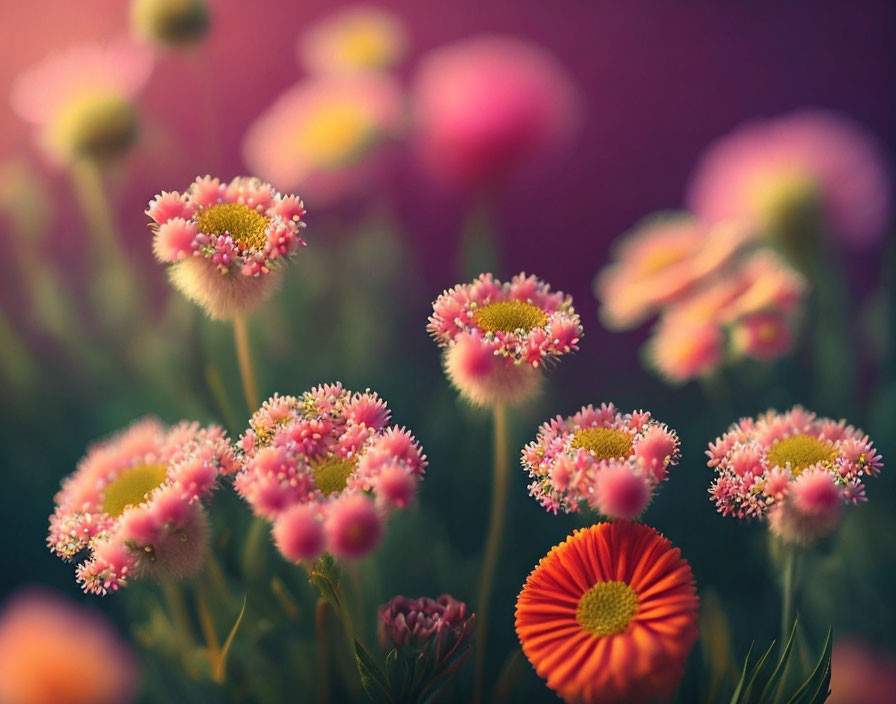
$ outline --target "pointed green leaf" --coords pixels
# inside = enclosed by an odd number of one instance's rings
[[[363,687],[369,699],[376,704],[394,704],[390,686],[385,676],[371,655],[359,641],[355,639],[354,644],[357,665]]]
[[[247,596],[244,596],[242,607],[234,624],[226,640],[218,654],[214,669],[214,677],[216,682],[223,682],[225,676],[227,656],[243,619],[246,610],[247,600]]]
[[[811,675],[788,701],[787,704],[822,704],[828,697],[831,673],[832,631],[830,628],[820,657]]]
[[[790,658],[795,640],[798,626],[798,616],[794,621],[790,635],[775,669],[772,673],[763,689],[759,699],[760,702],[772,701],[771,697],[776,693]]]

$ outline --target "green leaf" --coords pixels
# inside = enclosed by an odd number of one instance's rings
[[[828,697],[831,674],[832,630],[829,628],[825,643],[820,657],[811,675],[788,701],[787,704],[822,704]]]
[[[244,616],[246,610],[247,600],[247,596],[244,596],[242,607],[236,620],[224,644],[218,653],[214,668],[213,674],[215,682],[224,682],[228,654]]]
[[[768,702],[772,701],[771,697],[777,692],[782,677],[785,671],[791,655],[796,636],[798,624],[798,618],[796,618],[792,627],[790,635],[775,669],[772,673],[762,691],[759,702]]]
[[[355,639],[354,646],[357,665],[363,687],[369,699],[376,704],[395,704],[388,681],[383,673],[371,655],[359,641]]]
[[[741,693],[745,685],[750,659],[755,642],[751,643],[751,644],[744,662],[741,674],[729,704],[738,704],[740,701]]]
[[[742,702],[759,702],[751,696],[753,693],[753,688],[761,682],[760,677],[764,669],[768,659],[774,649],[777,642],[773,641],[763,656],[757,662],[753,669],[750,679],[743,693]]]

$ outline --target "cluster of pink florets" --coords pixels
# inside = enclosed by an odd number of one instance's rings
[[[473,283],[457,285],[441,294],[433,304],[433,314],[429,319],[427,329],[440,346],[447,347],[463,336],[472,336],[495,355],[505,358],[508,363],[524,363],[536,368],[560,356],[577,350],[583,331],[579,317],[573,307],[571,297],[561,292],[550,292],[550,286],[537,278],[520,273],[509,282],[502,283],[489,274],[481,274]],[[546,322],[528,331],[522,330],[493,332],[482,329],[476,322],[475,315],[477,309],[500,301],[519,301],[530,304],[542,310],[546,316]]]
[[[77,578],[85,591],[101,594],[116,590],[130,578],[149,574],[179,576],[191,574],[201,569],[207,548],[207,521],[202,502],[216,486],[219,474],[235,471],[236,462],[231,444],[220,427],[199,428],[199,424],[184,422],[168,429],[154,419],[144,419],[90,449],[75,473],[66,479],[55,497],[56,509],[51,518],[47,542],[52,552],[66,560],[73,560],[86,549],[90,556],[77,568]],[[164,480],[140,501],[126,507],[117,515],[111,515],[104,510],[106,488],[129,470],[142,465],[162,466],[165,470]]]
[[[716,470],[716,477],[710,489],[710,494],[720,513],[742,519],[767,517],[774,532],[791,541],[807,543],[830,532],[839,522],[842,505],[866,500],[863,477],[877,475],[883,466],[882,459],[866,434],[843,421],[821,418],[798,406],[783,414],[771,410],[754,419],[746,418],[732,425],[727,432],[710,445],[708,465]],[[829,458],[804,467],[780,466],[768,455],[777,442],[798,436],[808,436],[831,448]]]
[[[189,256],[203,257],[211,261],[222,274],[239,273],[249,278],[268,274],[278,259],[292,253],[305,244],[299,234],[304,225],[301,220],[306,211],[300,198],[293,195],[282,195],[269,184],[254,178],[236,177],[229,183],[222,183],[219,178],[199,177],[184,194],[174,191],[160,193],[149,203],[146,213],[154,221],[155,236],[153,246],[157,258],[163,262],[172,263]],[[264,244],[259,247],[242,247],[230,233],[203,233],[195,218],[200,212],[213,206],[232,203],[245,205],[267,218]]]
[[[649,502],[655,486],[667,478],[668,468],[676,463],[679,456],[679,441],[676,433],[663,424],[652,419],[649,412],[641,411],[624,414],[617,411],[613,404],[602,404],[598,409],[588,405],[571,417],[558,416],[540,426],[536,440],[526,445],[522,452],[521,463],[533,480],[528,491],[549,511],[577,512],[583,503],[609,517],[631,519],[643,512]],[[599,428],[618,430],[630,436],[630,447],[622,457],[601,458],[585,447],[575,447],[576,434],[580,431]]]
[[[374,392],[351,393],[338,383],[318,386],[299,397],[274,395],[250,419],[250,429],[240,438],[240,447],[245,456],[244,466],[235,477],[234,486],[256,514],[274,522],[274,539],[283,556],[295,561],[313,559],[326,550],[341,558],[359,558],[374,548],[382,533],[383,517],[393,508],[404,508],[412,502],[418,482],[425,472],[426,459],[412,434],[402,427],[388,425],[391,415],[385,402]],[[315,472],[339,462],[351,464],[343,485],[319,487]]]

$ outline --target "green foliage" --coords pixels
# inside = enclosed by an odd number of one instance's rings
[[[781,702],[788,704],[824,704],[830,693],[832,634],[830,628],[820,656],[810,675],[792,694],[787,691],[789,679],[786,675],[791,667],[793,650],[797,637],[798,621],[795,621],[789,638],[774,668],[769,670],[773,661],[771,657],[776,645],[774,641],[759,659],[751,665],[752,645],[745,660],[740,679],[730,700],[730,704],[777,704]]]

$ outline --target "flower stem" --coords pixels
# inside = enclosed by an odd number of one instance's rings
[[[487,650],[486,643],[490,601],[499,559],[504,529],[509,477],[509,460],[506,406],[499,404],[493,408],[494,436],[494,482],[488,531],[478,594],[477,606],[474,679],[474,702],[481,702],[484,688],[484,669]]]
[[[254,413],[259,406],[257,387],[252,364],[250,343],[246,318],[242,315],[238,315],[233,321],[235,342],[244,395],[250,414]]]
[[[329,704],[331,699],[330,692],[329,669],[329,653],[327,631],[327,618],[329,605],[325,597],[319,597],[317,603],[315,614],[315,630],[319,662],[319,667],[316,679],[319,685],[318,694],[318,704]]]
[[[792,629],[793,623],[794,588],[797,552],[796,546],[785,545],[782,581],[782,609],[781,632],[779,644],[779,649],[783,652]]]

